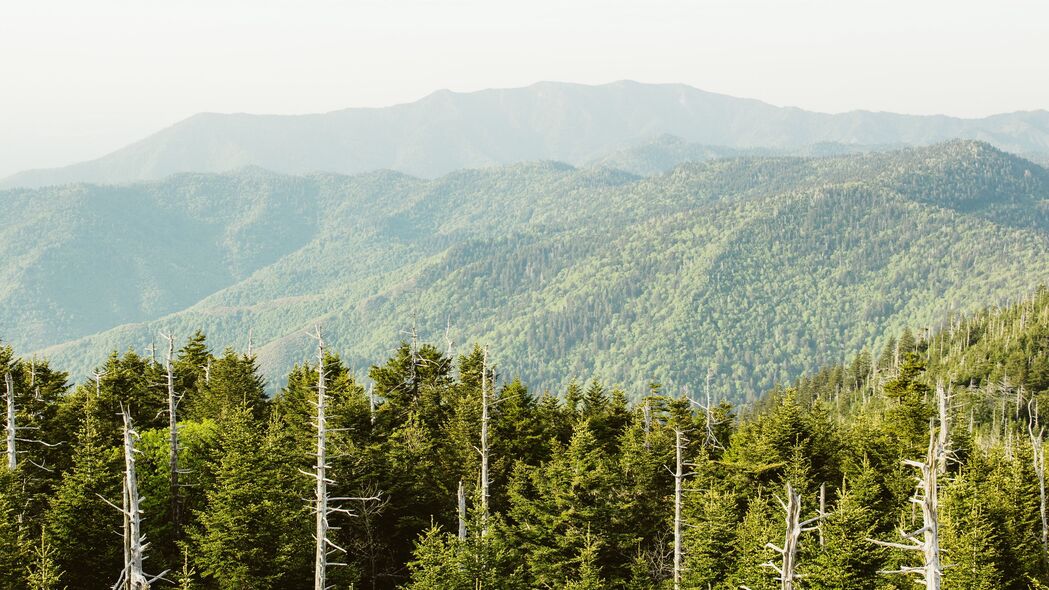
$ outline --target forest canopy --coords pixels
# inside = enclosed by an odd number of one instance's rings
[[[42,359],[18,357],[10,347],[0,348],[0,371],[9,419],[5,467],[0,468],[0,588],[94,590],[146,576],[154,588],[277,589],[314,588],[319,566],[335,588],[472,589],[476,588],[771,589],[793,579],[799,588],[906,588],[917,579],[942,576],[942,588],[1042,588],[1049,580],[1041,408],[1049,405],[1049,291],[1042,290],[1013,305],[947,319],[939,332],[902,331],[885,346],[768,391],[756,404],[732,406],[701,382],[686,393],[653,382],[641,398],[597,381],[573,382],[560,393],[536,392],[500,372],[498,351],[477,346],[458,351],[409,339],[360,379],[317,332],[316,361],[297,364],[271,399],[251,353],[211,350],[202,332],[146,353],[112,353],[87,380],[70,386],[67,374]],[[318,559],[317,531],[322,531],[323,567]]]

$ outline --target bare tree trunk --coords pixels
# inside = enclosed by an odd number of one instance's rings
[[[685,476],[684,469],[684,453],[685,439],[682,430],[675,430],[675,464],[674,479],[675,483],[674,498],[673,581],[674,590],[680,590],[681,586],[682,566],[682,533],[683,529],[682,518],[683,480]]]
[[[467,536],[466,509],[466,497],[464,485],[461,479],[458,486],[457,502],[458,518],[458,537],[461,541],[465,541]]]
[[[9,370],[5,375],[6,393],[6,406],[7,422],[6,427],[7,441],[7,463],[9,470],[14,471],[17,467],[17,431],[15,391],[13,378]]]
[[[878,545],[905,550],[921,552],[923,560],[922,566],[918,567],[905,566],[898,570],[883,571],[878,573],[889,574],[911,574],[920,576],[920,583],[928,590],[942,590],[942,570],[940,559],[938,507],[938,483],[937,479],[939,463],[937,433],[934,425],[930,420],[930,437],[927,455],[924,462],[905,460],[904,464],[919,470],[917,492],[910,500],[922,510],[923,527],[911,533],[901,531],[901,535],[907,543],[898,543],[870,540]]]
[[[172,522],[174,526],[176,538],[181,536],[181,489],[179,483],[179,447],[177,413],[178,400],[175,392],[172,360],[174,351],[174,339],[172,335],[161,334],[168,342],[166,361],[166,373],[167,397],[169,420],[169,474],[170,496],[170,509]]]
[[[376,419],[376,404],[374,392],[374,383],[369,384],[368,391],[369,410],[370,416],[370,424],[374,426]]]
[[[123,580],[123,586],[126,590],[130,585],[130,580],[127,576],[131,569],[131,543],[129,502],[126,476],[122,478],[122,502],[123,546],[124,568],[122,572]]]
[[[126,411],[123,413],[124,425],[125,485],[127,491],[128,505],[129,569],[127,574],[129,585],[129,590],[137,590],[149,587],[143,571],[143,554],[145,545],[141,530],[141,512],[135,468],[135,449],[134,440],[135,434],[132,428],[130,417]]]
[[[1029,417],[1029,432],[1031,440],[1034,469],[1038,479],[1040,503],[1039,507],[1041,523],[1041,540],[1043,547],[1042,561],[1049,559],[1049,515],[1047,515],[1047,505],[1045,475],[1044,438],[1044,429],[1040,427],[1037,407],[1035,406]]]
[[[107,373],[104,371],[97,371],[92,374],[96,385],[95,392],[95,399],[97,400],[100,396],[101,378]]]
[[[652,417],[650,403],[650,399],[646,398],[642,407],[644,430],[644,445],[646,449],[650,449],[650,440]]]
[[[819,521],[817,527],[819,538],[819,544],[822,548],[825,544],[824,529],[823,523],[827,515],[826,508],[826,484],[821,482],[819,494],[819,506],[818,515]]]
[[[124,507],[123,514],[125,521],[125,569],[117,586],[123,582],[127,590],[148,590],[155,581],[162,578],[167,571],[149,579],[144,572],[143,565],[145,558],[145,551],[148,546],[141,528],[142,513],[135,466],[137,450],[135,444],[139,435],[133,428],[132,421],[127,409],[122,408],[122,415],[124,423],[123,434],[123,441],[125,461],[124,486]]]
[[[801,498],[799,493],[795,491],[791,484],[787,483],[786,488],[787,502],[779,501],[785,513],[785,534],[783,547],[778,547],[770,542],[765,546],[780,555],[780,565],[770,562],[761,565],[772,569],[777,572],[781,585],[781,590],[795,590],[795,584],[801,577],[796,571],[798,542],[802,533],[816,530],[812,525],[820,521],[823,516],[819,515],[804,522],[800,521],[801,509]]]
[[[349,510],[332,505],[333,502],[352,501],[370,502],[379,500],[379,494],[369,497],[343,497],[333,498],[329,496],[327,485],[334,482],[328,477],[327,452],[327,444],[328,428],[326,414],[328,400],[325,367],[324,369],[325,345],[319,325],[313,336],[318,341],[318,376],[316,406],[316,461],[314,473],[302,472],[315,479],[316,487],[314,504],[315,516],[315,590],[327,590],[327,566],[332,565],[347,565],[343,563],[329,562],[328,557],[335,552],[346,553],[345,549],[335,544],[328,536],[330,529],[329,518],[332,514],[341,513],[352,516]]]
[[[328,551],[328,502],[326,464],[327,445],[326,404],[327,398],[324,365],[324,344],[320,328],[317,326],[316,335],[318,342],[318,378],[316,408],[316,426],[317,430],[315,475],[316,489],[315,508],[316,512],[315,583],[315,590],[327,590],[326,572]]]
[[[481,446],[480,450],[481,458],[481,503],[483,523],[482,534],[487,534],[487,524],[489,512],[489,448],[488,444],[489,426],[488,370],[488,350],[485,346],[483,357],[482,368],[482,385],[481,389],[482,397]]]
[[[939,382],[936,389],[939,424],[936,453],[937,461],[937,470],[940,475],[945,474],[947,469],[947,462],[950,452],[950,440],[949,436],[950,422],[950,414],[949,416],[951,395],[946,391],[942,382]]]

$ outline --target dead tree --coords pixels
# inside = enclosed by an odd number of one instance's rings
[[[14,471],[20,463],[19,458],[19,453],[24,453],[24,450],[19,450],[20,443],[25,443],[31,445],[40,445],[46,447],[54,447],[64,444],[64,442],[49,443],[41,439],[23,437],[22,433],[27,430],[38,430],[39,426],[28,426],[19,424],[16,390],[12,373],[10,371],[5,374],[6,404],[6,457],[8,470]],[[25,462],[44,471],[50,472],[54,470],[46,465],[46,460],[39,464],[31,458],[26,458]],[[35,385],[35,366],[31,366],[31,374],[30,388]],[[41,396],[37,384],[36,389],[37,400]],[[28,416],[31,421],[33,416]]]
[[[100,398],[101,379],[106,373],[106,371],[95,371],[92,375],[96,385],[95,392],[95,398],[96,400]]]
[[[462,480],[459,480],[457,498],[458,528],[458,537],[461,541],[465,541],[467,536],[467,525],[466,521],[467,517],[466,497],[464,485]]]
[[[1040,514],[1042,532],[1041,539],[1043,547],[1043,559],[1049,559],[1049,516],[1047,516],[1047,505],[1045,475],[1044,440],[1044,428],[1040,426],[1037,405],[1029,402],[1029,408],[1033,407],[1029,412],[1029,420],[1028,429],[1031,441],[1033,466],[1039,482]]]
[[[174,383],[174,376],[172,363],[174,350],[174,339],[172,335],[162,333],[161,336],[167,340],[168,346],[166,360],[166,375],[167,407],[169,422],[169,469],[170,509],[172,521],[177,535],[179,534],[181,519],[181,492],[179,482],[179,444],[177,414],[177,409],[182,397],[176,395]]]
[[[775,571],[780,582],[782,590],[794,590],[801,577],[796,571],[799,540],[802,533],[818,529],[812,525],[820,521],[821,515],[804,521],[800,521],[801,511],[801,495],[787,482],[786,489],[786,501],[778,499],[784,511],[785,531],[784,545],[780,547],[768,542],[765,547],[774,551],[780,555],[780,561],[778,565],[770,561],[761,565]]]
[[[314,473],[306,473],[315,479],[316,487],[314,504],[315,524],[315,590],[328,590],[327,577],[327,565],[345,565],[345,563],[329,562],[329,557],[337,552],[346,553],[345,549],[335,544],[329,537],[330,526],[329,517],[337,513],[352,515],[349,510],[333,506],[334,502],[354,500],[363,502],[379,500],[378,494],[371,497],[348,497],[334,498],[329,496],[327,484],[334,483],[328,476],[327,447],[329,433],[326,414],[328,398],[324,365],[325,346],[319,325],[313,336],[318,341],[318,375],[315,425],[317,433],[316,438],[316,460]]]
[[[642,407],[644,430],[644,445],[646,449],[650,449],[650,438],[652,422],[652,414],[650,404],[650,398],[646,398]]]
[[[903,574],[919,576],[919,583],[929,590],[941,590],[943,573],[940,558],[938,504],[938,485],[937,478],[940,459],[938,452],[939,447],[935,425],[930,421],[930,438],[927,455],[924,461],[905,460],[903,464],[918,469],[916,494],[910,500],[922,510],[923,527],[912,532],[900,531],[900,536],[907,542],[900,543],[870,540],[874,543],[882,546],[904,550],[922,552],[922,566],[905,566],[898,570],[883,570],[880,574]]]
[[[15,391],[13,379],[10,370],[5,374],[6,396],[6,419],[7,465],[9,470],[14,471],[17,467],[17,431]]]
[[[689,402],[702,410],[704,415],[704,425],[705,435],[703,445],[708,448],[722,448],[722,447],[716,436],[716,428],[722,421],[717,418],[715,414],[715,407],[712,400],[711,389],[711,379],[713,375],[713,367],[708,367],[705,388],[705,403],[700,403],[692,399],[688,395]]]
[[[819,539],[819,544],[821,547],[825,546],[824,521],[827,517],[826,504],[826,484],[821,482],[819,493],[819,508],[817,514],[818,519],[817,528]]]
[[[489,511],[489,486],[490,482],[489,471],[489,448],[488,444],[489,424],[488,372],[488,348],[485,346],[482,363],[482,380],[481,389],[482,399],[481,438],[479,451],[481,456],[481,506],[483,523],[482,528],[482,535],[486,534]]]
[[[329,527],[328,517],[331,513],[327,488],[329,481],[327,474],[327,424],[326,411],[327,397],[324,364],[324,343],[320,328],[318,325],[315,336],[318,342],[318,376],[316,406],[316,460],[314,477],[316,481],[315,512],[316,521],[315,538],[316,542],[315,553],[315,590],[327,590],[327,578],[326,573],[330,551],[329,546],[339,549],[328,537]]]
[[[675,484],[674,493],[674,519],[673,542],[673,582],[674,590],[680,590],[683,567],[683,526],[682,513],[684,480],[689,474],[684,471],[685,463],[684,458],[685,448],[688,442],[683,431],[675,429],[675,468],[673,475]]]
[[[124,546],[125,566],[113,589],[123,588],[127,590],[148,590],[156,580],[162,580],[167,570],[156,576],[150,577],[144,573],[143,564],[146,558],[145,551],[149,544],[142,530],[142,512],[137,485],[137,479],[135,466],[137,449],[136,444],[140,435],[134,430],[129,412],[122,407],[125,468],[123,476],[123,507],[118,509],[122,514],[124,521]],[[117,507],[107,501],[112,507]]]
[[[937,396],[937,403],[939,423],[936,452],[938,473],[942,475],[946,473],[948,457],[950,456],[950,435],[949,431],[950,427],[950,404],[952,396],[950,392],[945,389],[942,382],[938,382],[936,390]]]
[[[368,395],[369,409],[370,424],[374,426],[376,419],[376,402],[374,392],[374,383],[369,384],[367,395]]]

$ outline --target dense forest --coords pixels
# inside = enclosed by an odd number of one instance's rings
[[[758,403],[736,407],[712,395],[714,374],[686,389],[653,383],[638,397],[596,381],[573,382],[562,391],[536,393],[500,369],[515,362],[496,349],[425,344],[412,337],[359,380],[317,329],[312,345],[316,361],[296,365],[273,398],[267,398],[253,350],[212,352],[202,332],[179,343],[163,333],[150,351],[114,353],[78,385],[46,361],[0,348],[0,371],[6,400],[6,467],[0,469],[0,589],[188,588],[281,589],[324,587],[370,589],[572,588],[821,589],[908,588],[917,580],[948,589],[1042,588],[1049,583],[1049,541],[1041,408],[1049,407],[1049,291],[1043,289],[1010,306],[946,318],[940,331],[902,331],[884,346],[770,390]]]
[[[7,214],[0,221],[0,334],[25,355],[46,357],[78,380],[90,375],[103,354],[132,345],[141,352],[161,329],[186,336],[201,328],[217,351],[246,348],[249,329],[261,373],[271,394],[296,362],[309,358],[300,333],[316,323],[325,326],[331,346],[358,375],[395,349],[404,326],[415,324],[423,340],[488,343],[533,388],[563,391],[576,374],[618,384],[635,399],[655,380],[674,390],[704,382],[711,363],[716,376],[710,384],[722,400],[754,401],[773,386],[880,342],[885,333],[934,325],[952,311],[969,312],[1049,282],[1049,171],[980,142],[957,141],[924,148],[829,157],[744,157],[685,163],[650,178],[615,170],[545,162],[457,172],[431,181],[382,171],[352,177],[324,174],[285,176],[255,169],[225,175],[185,174],[152,183],[121,186],[74,185],[0,192]]]

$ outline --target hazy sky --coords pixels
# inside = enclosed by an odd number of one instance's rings
[[[976,116],[1012,110],[1049,108],[1049,4],[1043,0],[630,0],[60,0],[3,0],[0,4],[0,177],[24,168],[59,165],[95,157],[200,111],[274,113],[302,113],[412,101],[442,87],[460,91],[527,85],[544,79],[598,84],[620,79],[686,83],[706,90],[829,112],[861,109]]]

